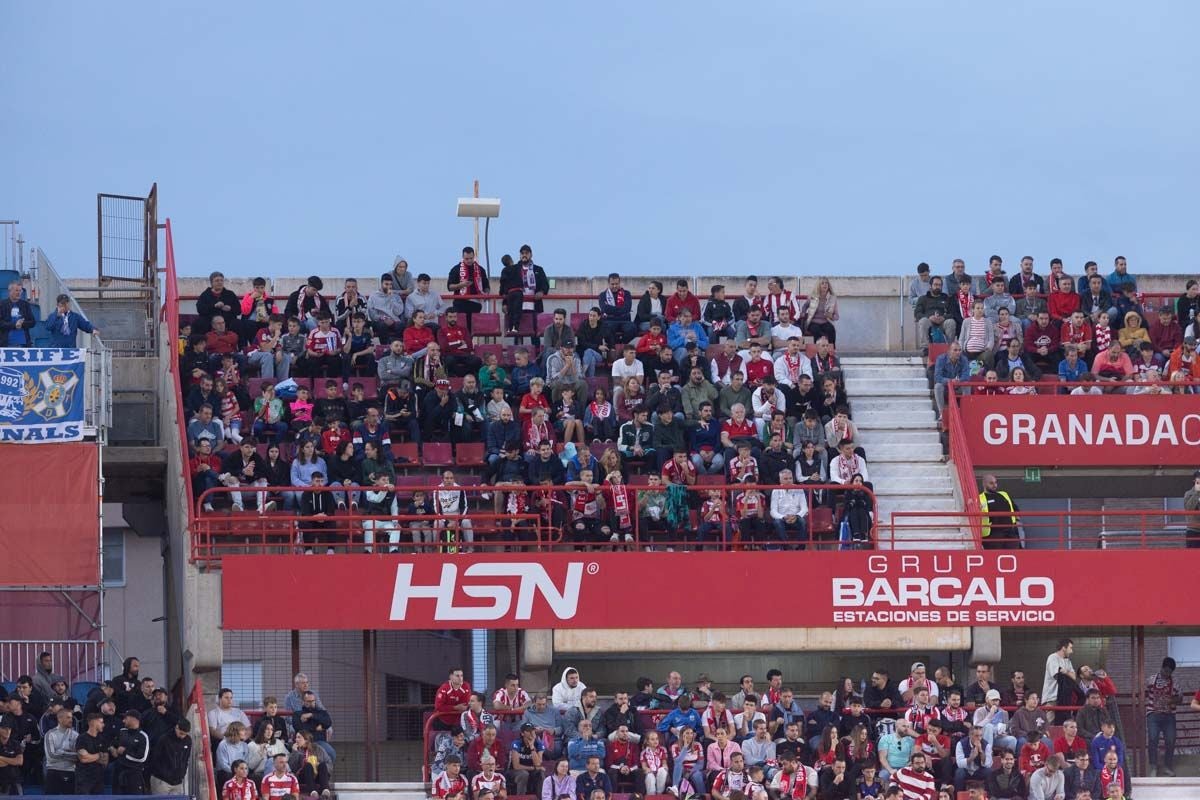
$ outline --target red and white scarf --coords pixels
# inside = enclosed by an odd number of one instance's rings
[[[859,457],[855,453],[849,460],[843,457],[839,459],[838,472],[844,483],[849,483],[853,476],[862,472],[859,466]]]
[[[456,294],[464,295],[469,294],[483,294],[483,272],[482,267],[477,260],[470,266],[460,262],[459,269],[459,281],[470,285],[456,289]]]
[[[613,513],[618,517],[618,526],[623,529],[631,527],[632,521],[630,510],[631,507],[629,489],[625,484],[611,484],[607,489],[607,493],[611,500]]]
[[[592,401],[589,405],[589,409],[595,419],[606,419],[612,412],[612,407],[610,403],[606,402],[602,404]]]

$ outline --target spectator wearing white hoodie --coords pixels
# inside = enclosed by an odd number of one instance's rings
[[[560,682],[553,687],[552,694],[552,705],[562,713],[573,707],[579,704],[583,691],[587,687],[580,679],[578,671],[573,667],[567,667],[562,674]]]

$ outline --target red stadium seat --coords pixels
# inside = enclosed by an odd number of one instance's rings
[[[541,324],[542,315],[531,312],[523,312],[520,318],[518,329],[519,335],[526,337],[539,335],[549,323]]]
[[[458,392],[462,390],[464,381],[462,377],[453,376],[449,378],[450,384],[450,388],[452,392]]]
[[[455,464],[462,466],[473,466],[482,467],[483,465],[486,448],[484,444],[479,442],[465,442],[459,443],[455,446]]]
[[[501,336],[501,322],[499,313],[483,313],[473,314],[471,327],[473,336],[496,337]]]
[[[370,400],[378,398],[378,379],[371,377],[364,377],[362,378],[351,378],[349,382],[352,388],[356,384],[362,384],[364,392],[364,398]]]
[[[698,485],[715,486],[721,486],[725,484],[725,477],[722,475],[716,475],[702,474],[697,476],[697,481]]]
[[[588,398],[576,398],[583,401],[585,405],[590,402],[595,393],[595,389],[605,389],[607,393],[611,394],[611,378],[603,376],[594,376],[586,379],[588,387]]]
[[[572,329],[576,330],[584,323],[588,320],[588,312],[572,312],[569,316],[569,324]]]
[[[429,442],[424,444],[422,454],[422,464],[426,466],[448,466],[454,463],[451,445],[448,443]]]
[[[397,466],[401,468],[408,469],[419,465],[420,461],[419,444],[412,442],[392,442],[392,452],[394,456],[407,458],[407,463],[398,463]]]
[[[536,330],[539,335],[549,327],[553,322],[553,312],[541,312],[537,314]]]
[[[495,354],[498,360],[500,359],[504,350],[503,346],[499,344],[476,344],[474,348],[474,353],[482,361],[486,361],[486,357],[490,354]]]
[[[930,343],[927,361],[927,365],[931,366],[934,365],[938,357],[939,356],[947,351],[949,345],[946,343]]]

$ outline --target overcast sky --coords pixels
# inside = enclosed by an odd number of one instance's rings
[[[1200,93],[1200,2],[1173,2],[706,2],[84,3],[0,2],[0,158],[0,218],[20,217],[26,239],[44,248],[65,275],[95,274],[95,193],[143,193],[157,180],[161,215],[172,217],[181,273],[377,275],[402,253],[414,269],[443,276],[471,238],[471,223],[454,217],[455,198],[470,193],[472,178],[504,204],[491,232],[491,264],[528,241],[551,275],[642,274],[897,274],[924,260],[945,272],[955,256],[979,273],[993,251],[1010,261],[1033,254],[1041,271],[1057,255],[1077,274],[1083,261],[1128,256],[1131,272],[1197,272]]]

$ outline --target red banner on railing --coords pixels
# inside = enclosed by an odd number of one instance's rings
[[[1176,582],[1171,603],[1160,603],[1163,552],[1122,550],[1071,552],[897,552],[591,553],[431,555],[228,556],[223,563],[223,627],[231,629],[692,628],[849,627],[919,625],[1069,626],[1194,624],[1200,601],[1200,582]],[[309,602],[263,603],[255,588],[267,574],[279,597],[308,597],[317,586],[320,596]],[[1097,602],[1096,579],[1104,575],[1120,576],[1120,603]],[[1200,549],[1171,552],[1172,569],[1184,575],[1200,569]],[[702,590],[704,576],[716,577],[726,596],[706,596]],[[747,599],[762,592],[774,599],[747,607]]]
[[[1194,395],[1129,396],[1125,395],[1080,396],[1055,395],[1033,396],[988,395],[963,397],[960,401],[961,421],[973,463],[977,466],[1190,466],[1197,464],[1197,447],[1200,443],[1200,408]]]
[[[95,444],[63,443],[37,448],[11,444],[0,446],[0,462],[5,465],[4,490],[0,494],[0,586],[95,586],[99,584],[99,447]]]

